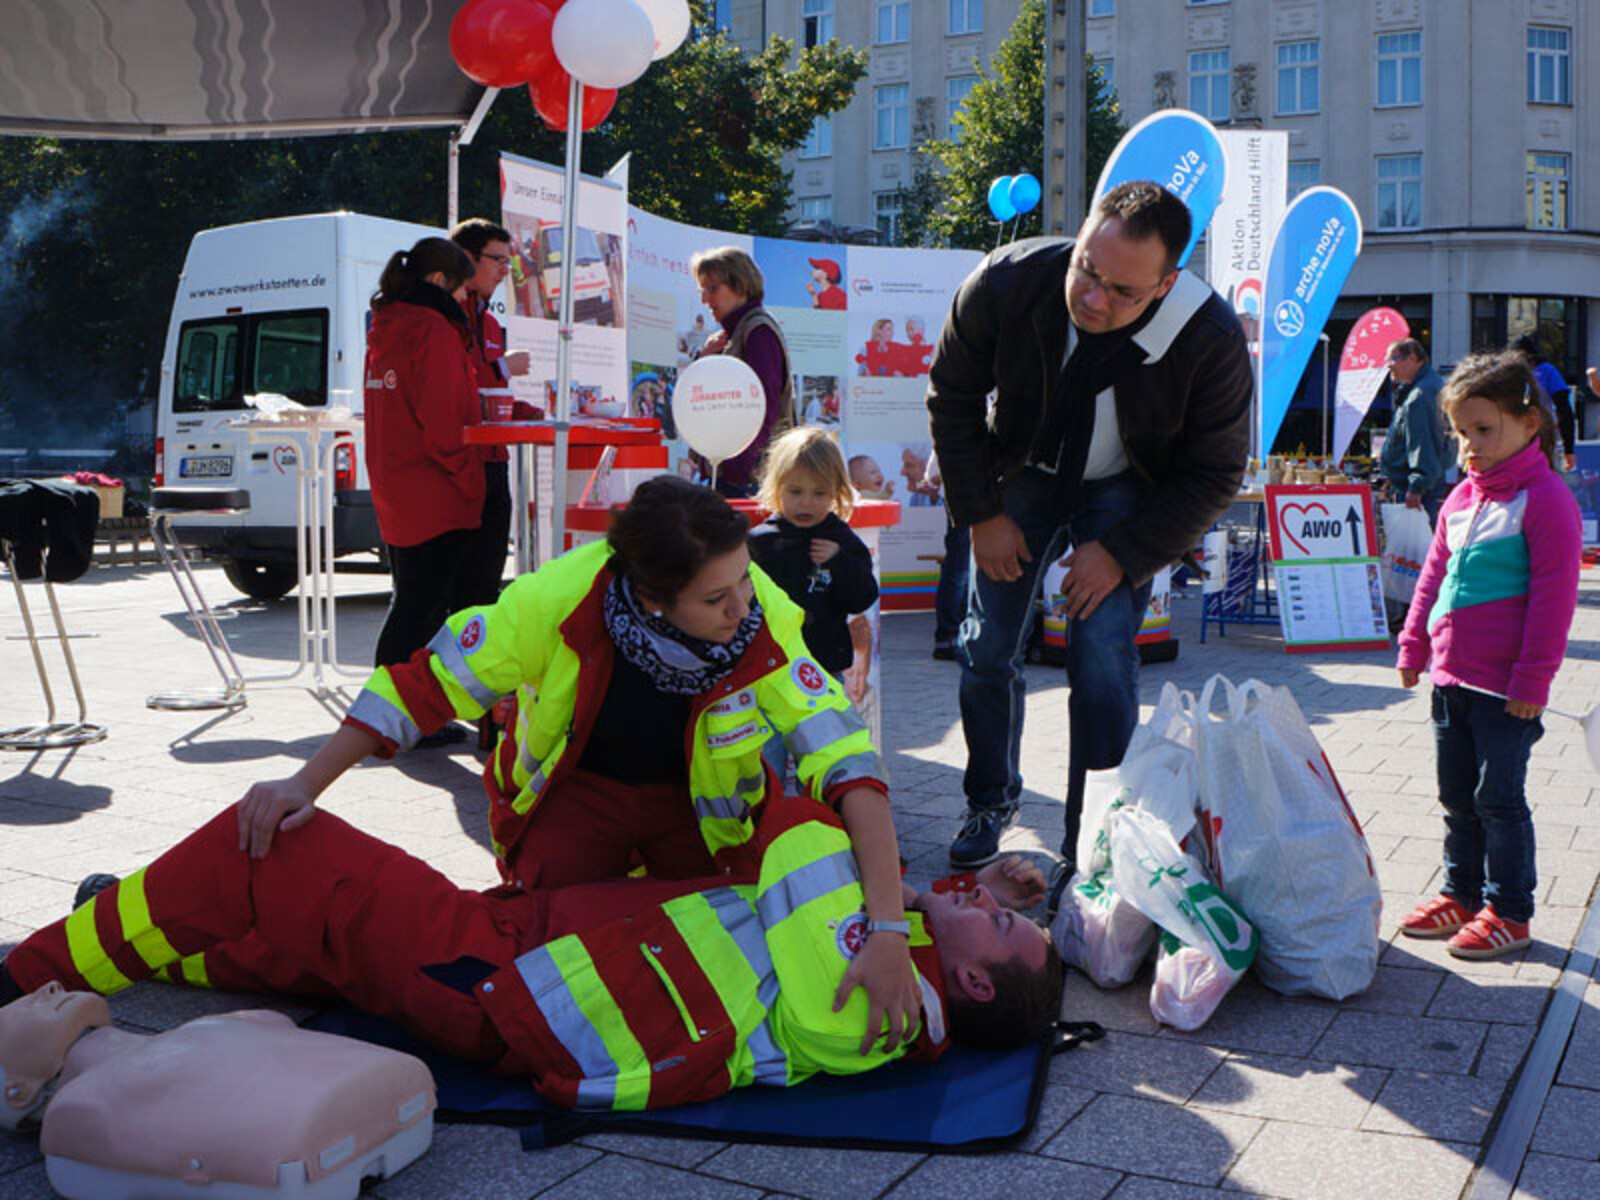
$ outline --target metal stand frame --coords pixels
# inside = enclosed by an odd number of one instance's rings
[[[223,684],[221,691],[158,692],[147,697],[146,706],[153,709],[183,711],[242,708],[247,704],[243,674],[220,627],[204,596],[186,553],[171,526],[172,516],[192,514],[192,509],[151,508],[151,532],[158,554],[172,577],[195,629],[210,655]],[[245,511],[237,508],[205,510],[223,513]]]
[[[59,642],[78,708],[78,721],[58,723],[54,698],[40,648],[41,637],[36,631],[17,570],[10,540],[0,539],[7,568],[13,582],[25,631],[47,707],[46,722],[0,730],[0,750],[37,750],[81,745],[101,741],[107,736],[107,727],[87,721],[86,702],[52,585],[46,577],[42,582],[56,631],[54,637]]]

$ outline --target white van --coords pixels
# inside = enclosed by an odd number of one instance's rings
[[[423,237],[445,235],[437,228],[350,213],[330,213],[255,222],[202,231],[192,241],[179,282],[165,347],[157,427],[155,484],[170,486],[213,484],[247,488],[251,510],[236,517],[197,515],[174,520],[185,543],[203,547],[222,562],[230,583],[254,598],[279,598],[295,585],[295,444],[252,444],[232,422],[246,412],[245,394],[277,392],[308,406],[345,405],[358,415],[363,409],[363,368],[371,297],[388,257]],[[336,452],[334,536],[336,555],[382,550],[362,454],[353,448]]]

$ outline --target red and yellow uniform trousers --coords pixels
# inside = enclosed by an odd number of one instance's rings
[[[463,890],[424,863],[322,811],[300,829],[278,835],[268,856],[253,861],[237,849],[236,813],[229,809],[151,864],[18,945],[6,962],[17,984],[30,991],[48,982],[108,994],[151,976],[193,985],[341,998],[364,1011],[394,1020],[441,1049],[512,1074],[527,1073],[547,1099],[572,1107],[633,1110],[707,1099],[751,1083],[790,1085],[821,1071],[853,1074],[907,1053],[858,1055],[868,1004],[859,988],[841,1013],[832,1012],[832,996],[866,932],[861,892],[847,835],[820,805],[795,799],[771,806],[764,820],[761,875],[746,882],[622,880],[540,892]],[[910,1053],[932,1057],[946,1045],[943,992],[936,951],[914,913],[913,951],[924,993],[924,1022]]]

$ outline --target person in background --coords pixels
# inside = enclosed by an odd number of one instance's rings
[[[1441,502],[1449,489],[1444,479],[1451,461],[1449,438],[1438,400],[1444,382],[1430,363],[1427,352],[1417,339],[1407,338],[1391,343],[1385,360],[1393,390],[1393,417],[1380,455],[1380,465],[1388,490],[1397,502],[1426,511],[1431,526],[1436,522]]]
[[[1515,340],[1514,348],[1529,359],[1537,383],[1544,399],[1548,400],[1548,410],[1554,421],[1559,440],[1559,456],[1555,461],[1561,470],[1572,471],[1576,465],[1576,423],[1571,388],[1554,364],[1544,355],[1537,342],[1531,335],[1524,335]]]
[[[471,334],[461,300],[475,267],[469,255],[453,242],[438,237],[421,239],[411,250],[397,252],[385,266],[373,302],[365,365],[365,455],[380,532],[387,548],[393,584],[391,604],[376,645],[375,663],[379,668],[405,661],[428,642],[448,614],[470,603],[480,590],[481,572],[474,570],[489,500],[482,452],[464,443],[463,430],[482,421],[477,379],[470,351]]]
[[[1576,606],[1582,544],[1579,511],[1569,489],[1549,466],[1554,440],[1552,424],[1533,396],[1534,382],[1524,355],[1514,352],[1473,355],[1457,366],[1442,394],[1467,477],[1446,499],[1399,643],[1397,666],[1403,687],[1415,687],[1423,670],[1430,671],[1439,801],[1445,813],[1444,882],[1441,895],[1418,906],[1400,922],[1404,935],[1446,939],[1450,954],[1471,959],[1498,957],[1529,945],[1536,886],[1534,827],[1526,796],[1526,771],[1552,681],[1561,664]]]
[[[711,490],[665,474],[642,483],[615,518],[606,540],[579,547],[512,581],[493,605],[453,613],[420,654],[374,672],[340,726],[293,777],[254,784],[238,807],[239,844],[257,858],[266,855],[276,835],[310,821],[318,795],[368,755],[388,756],[454,717],[474,719],[498,707],[504,732],[484,767],[490,830],[503,880],[528,891],[625,878],[640,864],[653,879],[688,879],[749,869],[757,814],[780,790],[761,756],[773,731],[786,735],[797,756],[796,773],[810,801],[839,813],[857,861],[870,920],[903,923],[898,849],[882,764],[869,731],[834,680],[811,655],[800,631],[804,614],[764,572],[750,569],[747,520]],[[874,1029],[887,1012],[896,1031],[917,1014],[918,993],[904,937],[872,937],[853,963],[848,977],[870,993]]]
[[[780,325],[762,305],[765,293],[764,276],[749,255],[737,247],[727,246],[694,254],[690,268],[701,290],[701,299],[722,328],[705,341],[701,354],[722,353],[739,358],[754,371],[764,391],[767,409],[756,437],[743,452],[721,463],[716,474],[716,491],[729,498],[745,498],[755,494],[757,468],[771,438],[798,423],[789,352]]]
[[[838,679],[852,665],[853,653],[848,618],[869,609],[879,595],[870,551],[847,524],[855,497],[836,438],[814,427],[802,427],[787,431],[771,443],[762,471],[758,500],[773,516],[750,532],[751,557],[806,613],[802,634],[813,656]]]

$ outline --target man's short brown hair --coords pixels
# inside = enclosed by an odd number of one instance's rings
[[[1138,242],[1152,236],[1159,237],[1166,251],[1167,271],[1176,269],[1181,256],[1188,245],[1192,230],[1192,221],[1187,207],[1182,200],[1154,181],[1127,181],[1111,189],[1095,204],[1092,216],[1100,220],[1115,219],[1121,223],[1123,235]]]
[[[707,276],[726,285],[749,301],[760,303],[764,298],[764,277],[760,269],[746,252],[736,246],[725,246],[696,253],[691,260],[691,271],[698,285],[705,286]]]
[[[512,239],[510,232],[503,227],[485,218],[469,218],[459,222],[451,231],[450,239],[476,258],[481,254],[488,243],[495,241],[505,242],[509,245]]]
[[[985,964],[995,990],[992,998],[986,1002],[952,994],[948,1001],[951,1037],[960,1043],[986,1049],[1008,1049],[1039,1040],[1059,1019],[1064,970],[1060,955],[1052,940],[1046,942],[1046,961],[1038,968],[1031,968],[1017,955],[1007,960]]]
[[[1389,346],[1389,353],[1392,354],[1397,351],[1404,357],[1415,359],[1425,364],[1429,357],[1421,342],[1416,339],[1407,337],[1396,341]]]

